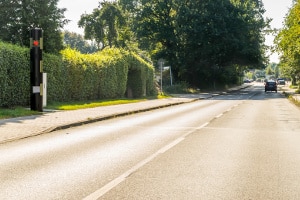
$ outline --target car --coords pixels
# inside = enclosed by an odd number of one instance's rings
[[[277,83],[275,81],[271,80],[270,81],[266,81],[265,84],[265,92],[269,91],[273,91],[277,92]]]
[[[285,80],[281,78],[278,78],[277,80],[277,84],[280,85],[285,85]]]
[[[280,85],[285,85],[285,80],[279,80],[278,83]]]

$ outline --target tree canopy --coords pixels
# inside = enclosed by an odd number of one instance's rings
[[[63,48],[63,44],[62,37],[60,29],[69,21],[64,18],[64,13],[67,9],[61,9],[57,8],[58,0],[45,0],[41,1],[31,0],[0,0],[0,40],[23,46],[29,46],[29,30],[36,27],[44,29],[44,50],[49,53],[57,53]]]
[[[88,43],[88,41],[84,40],[83,36],[79,34],[73,32],[65,31],[64,34],[64,39],[65,45],[71,48],[71,49],[75,49],[79,51],[84,54],[93,53],[94,53],[98,50],[97,49],[96,45],[92,43]]]
[[[278,34],[275,39],[276,45],[277,45],[277,49],[281,54],[281,63],[280,61],[281,70],[286,76],[291,77],[295,85],[297,77],[299,80],[300,76],[300,40],[299,36],[300,32],[300,1],[294,1],[294,4],[287,15],[284,22],[284,27]]]
[[[114,3],[104,1],[104,2],[99,3],[99,8],[95,8],[92,14],[85,14],[81,15],[81,19],[78,23],[79,27],[84,28],[85,39],[95,40],[98,45],[98,49],[103,49],[107,46],[112,47],[118,47],[122,46],[120,42],[121,40],[120,33],[125,25],[125,19],[123,14],[117,3],[113,2]]]
[[[91,14],[82,14],[78,26],[84,28],[84,38],[95,41],[99,50],[111,47],[125,48],[131,51],[135,51],[145,58],[149,56],[154,64],[161,59],[165,60],[165,65],[171,66],[175,81],[182,81],[196,87],[209,87],[217,84],[221,85],[237,83],[243,71],[248,68],[262,68],[266,66],[264,39],[264,31],[268,24],[263,15],[265,11],[261,0],[199,0],[195,1],[187,0],[122,0],[108,1],[104,0],[99,3],[99,7],[95,8]],[[64,17],[65,9],[57,9],[57,0],[46,0],[42,1],[26,0],[1,0],[0,5],[0,39],[6,41],[26,46],[29,42],[29,28],[38,27],[44,29],[44,41],[45,50],[51,54],[63,49],[61,29],[68,21]],[[77,36],[67,33],[65,37],[66,43],[71,46],[75,43],[82,46]]]
[[[120,4],[124,8],[130,9],[134,18],[132,25],[133,31],[136,35],[140,48],[150,50],[153,60],[164,59],[171,65],[177,79],[188,82],[192,85],[197,86],[217,80],[222,83],[236,82],[241,69],[246,67],[255,68],[262,68],[266,64],[264,40],[264,30],[268,25],[263,16],[264,11],[262,2],[259,0],[204,0],[197,1],[183,0],[155,0],[151,1],[141,0],[119,0]]]

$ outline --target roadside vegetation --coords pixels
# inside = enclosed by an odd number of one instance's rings
[[[48,105],[45,109],[58,110],[75,110],[80,109],[93,108],[103,106],[107,106],[123,104],[134,103],[147,100],[148,99],[117,99],[119,100],[114,99],[112,100],[106,100],[96,101],[84,102],[80,101],[76,102],[66,102],[60,103],[62,102],[53,102]]]
[[[50,104],[47,109],[79,109],[141,101],[151,98],[166,98],[169,94],[182,93],[194,93],[226,89],[231,86],[242,84],[244,74],[250,80],[263,80],[268,76],[278,78],[282,76],[289,79],[296,85],[300,75],[299,41],[298,36],[300,28],[299,22],[300,0],[295,0],[292,7],[286,16],[284,29],[279,31],[271,29],[270,20],[263,17],[265,10],[262,1],[246,0],[242,1],[228,0],[185,1],[177,0],[162,1],[156,0],[152,1],[132,0],[100,1],[99,6],[90,13],[83,13],[77,25],[84,30],[84,36],[62,30],[69,21],[64,15],[67,8],[58,8],[58,0],[33,1],[13,1],[5,0],[0,2],[0,110],[0,118],[38,114],[22,108],[29,107],[28,98],[30,94],[29,49],[30,44],[28,28],[37,27],[44,29],[44,45],[43,64],[48,83],[47,94],[50,102],[63,102]],[[269,64],[266,55],[268,48],[264,43],[266,34],[277,34],[275,42],[277,51],[281,53],[281,61],[278,65],[273,63]],[[160,77],[155,73],[168,68],[169,72],[164,70],[162,92],[158,89],[155,78]],[[3,109],[7,107],[14,109]]]
[[[133,103],[155,99],[169,98],[171,96],[164,94],[160,94],[156,96],[151,96],[146,98],[130,99],[112,99],[89,101],[84,101],[62,102],[51,102],[43,109],[46,110],[54,110],[52,111],[59,110],[61,111],[66,110],[75,110],[80,109],[93,108],[103,106],[108,106]],[[30,108],[22,107],[14,107],[12,108],[1,108],[0,111],[0,119],[4,119],[11,118],[21,117],[33,115],[38,115],[42,114],[42,113],[35,111],[30,110]]]
[[[0,119],[14,118],[19,117],[34,115],[36,115],[40,114],[39,112],[35,111],[31,111],[30,109],[21,107],[18,107],[14,108],[1,108],[0,111]]]
[[[287,98],[294,104],[300,108],[300,101],[293,97],[293,95],[289,93],[284,93]]]
[[[267,48],[264,44],[264,37],[270,21],[262,16],[265,11],[261,1],[243,0],[245,1],[224,0],[189,1],[173,0],[164,1],[158,0],[153,1],[133,0],[100,1],[98,6],[90,13],[83,13],[77,23],[79,27],[84,29],[84,36],[68,32],[61,29],[71,20],[64,17],[67,8],[58,8],[58,0],[33,1],[33,0],[13,2],[6,0],[0,2],[0,41],[29,48],[29,38],[28,27],[38,27],[44,29],[44,53],[59,55],[61,51],[67,47],[77,50],[83,54],[99,53],[111,48],[122,49],[137,55],[157,69],[162,62],[163,67],[171,66],[174,79],[177,83],[186,82],[194,88],[209,88],[218,85],[229,85],[238,83],[244,70],[256,68],[264,68],[267,63],[265,55]],[[85,62],[87,56],[82,56],[81,60],[71,60],[71,63],[75,63],[74,68],[79,68],[79,74],[89,79],[91,74],[95,72],[93,63]],[[42,57],[45,64],[45,71],[53,81],[59,81],[52,77],[46,65],[49,61],[49,57]],[[81,94],[90,96],[89,92],[94,90],[90,86],[81,85],[75,89],[87,87],[91,90]],[[51,70],[52,75],[61,68]],[[113,74],[109,71],[101,77]],[[86,69],[85,73],[80,73],[81,68]],[[61,87],[52,92],[61,92]],[[69,72],[78,75],[75,71]],[[67,80],[70,84],[73,80]],[[86,83],[78,81],[75,83]],[[48,66],[58,66],[52,64]],[[122,71],[118,68],[118,73]],[[18,10],[23,12],[14,12]]]
[[[287,14],[284,21],[284,28],[279,31],[274,41],[276,45],[276,51],[281,54],[279,66],[281,71],[285,77],[289,77],[292,81],[292,85],[298,85],[298,89],[300,86],[300,83],[299,79],[300,75],[300,56],[299,58],[300,51],[299,47],[300,43],[299,37],[300,25],[299,21],[300,19],[299,11],[300,13],[300,0],[295,0],[292,7]],[[299,94],[299,89],[297,91]]]

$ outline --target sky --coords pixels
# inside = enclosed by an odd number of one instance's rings
[[[83,29],[78,28],[77,24],[79,20],[81,15],[85,13],[90,14],[92,13],[94,8],[97,8],[99,4],[99,0],[59,0],[58,5],[59,8],[66,8],[65,17],[71,21],[64,29],[69,31],[78,33],[83,35]],[[292,0],[262,0],[266,10],[265,17],[272,18],[271,27],[279,29],[283,27],[284,18],[288,12],[288,11],[292,6]],[[277,63],[279,62],[278,55],[273,53],[270,57],[270,61]],[[273,45],[273,37],[269,35],[266,39],[266,45]]]
[[[265,17],[272,18],[271,26],[272,28],[276,28],[278,29],[283,28],[283,25],[284,19],[289,10],[292,6],[292,0],[262,0],[264,4],[264,7],[266,11],[265,13]],[[275,53],[270,56],[270,61],[272,62],[279,63],[279,58],[278,54]],[[267,37],[266,38],[266,44],[269,45],[273,45],[274,36],[269,36]]]
[[[69,31],[74,32],[81,34],[83,34],[83,29],[80,28],[79,29],[77,24],[80,19],[80,16],[85,13],[90,14],[93,12],[93,9],[97,8],[99,4],[99,0],[59,0],[58,5],[59,8],[66,8],[67,10],[65,13],[65,18],[71,20],[71,21],[64,29]]]

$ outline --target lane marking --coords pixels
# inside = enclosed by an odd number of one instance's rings
[[[219,118],[224,115],[223,114],[223,113],[222,113],[218,115],[214,118]]]
[[[170,143],[160,149],[156,152],[140,162],[127,171],[122,174],[118,177],[108,183],[101,188],[92,193],[83,199],[84,200],[94,200],[98,199],[105,194],[122,182],[128,177],[140,168],[151,161],[160,154],[164,153],[173,147],[181,142],[189,135],[197,130],[203,129],[205,127],[210,123],[208,122],[207,122],[195,129],[188,132],[182,136],[176,139]]]

